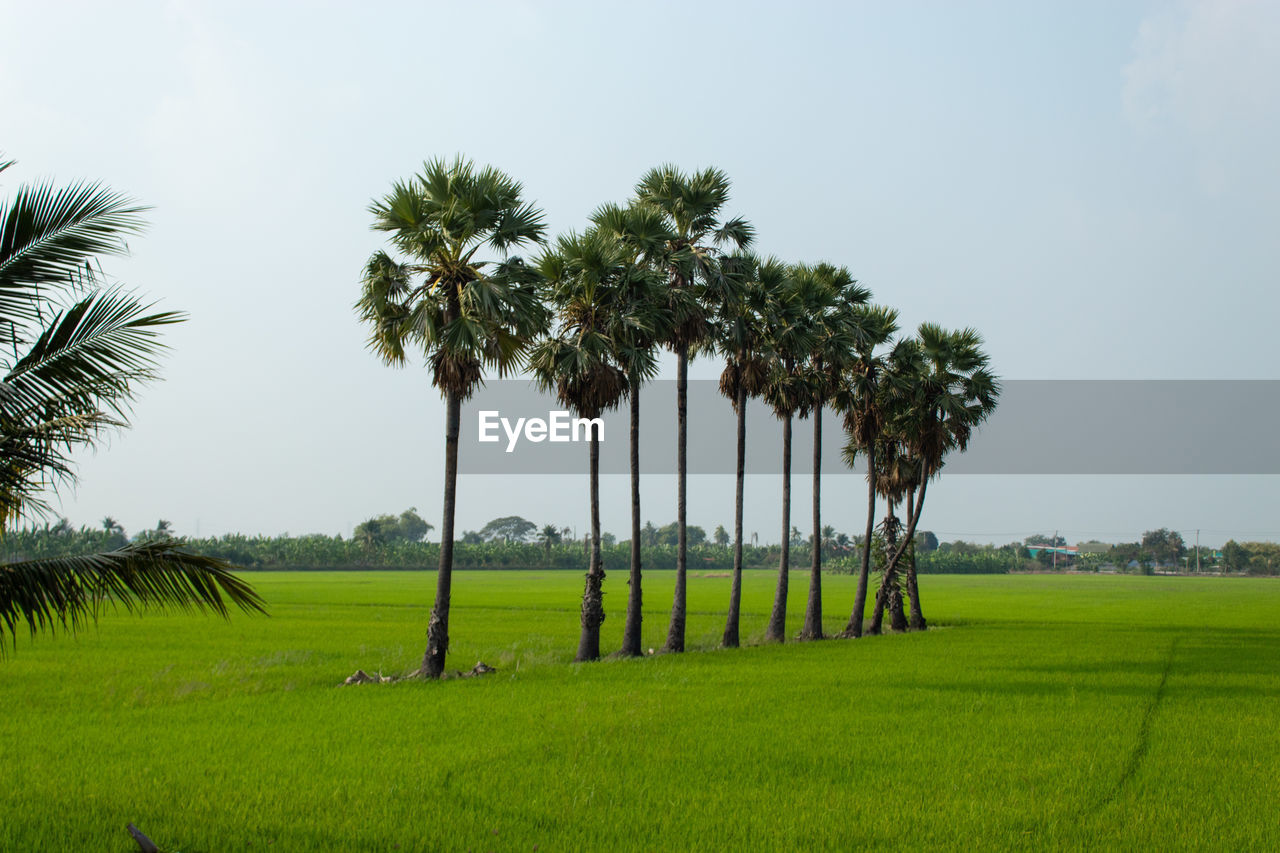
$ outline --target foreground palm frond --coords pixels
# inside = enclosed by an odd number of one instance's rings
[[[11,640],[15,640],[19,624],[26,623],[32,634],[60,627],[73,632],[96,618],[103,605],[121,606],[132,612],[142,607],[210,611],[225,617],[229,615],[228,602],[245,611],[266,612],[264,603],[252,587],[233,573],[233,566],[224,560],[187,553],[176,540],[128,544],[119,550],[83,556],[55,558],[0,564],[0,634],[7,632]]]
[[[185,320],[182,312],[156,311],[123,289],[103,284],[97,256],[126,254],[125,236],[141,232],[143,206],[98,184],[76,184],[66,189],[42,183],[20,188],[12,201],[0,204],[0,534],[25,515],[41,515],[47,510],[46,493],[61,482],[74,482],[73,451],[94,443],[104,429],[126,427],[137,388],[156,379],[157,359],[164,350],[158,329]],[[229,603],[247,611],[265,612],[262,600],[226,561],[185,552],[176,540],[131,544],[107,553],[0,564],[0,637],[15,641],[19,625],[25,623],[33,635],[40,631],[75,630],[96,617],[104,605],[134,610],[151,607],[211,611],[227,617]]]
[[[31,186],[21,186],[10,204],[5,206],[0,224],[0,314],[9,319],[31,320],[39,317],[38,305],[43,297],[37,289],[42,286],[63,287],[86,274],[92,275],[91,261],[95,256],[123,254],[126,250],[125,237],[142,230],[141,213],[147,209],[126,196],[95,183],[80,183],[63,188],[44,183]]]

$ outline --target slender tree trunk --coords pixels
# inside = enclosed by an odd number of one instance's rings
[[[895,550],[891,550],[889,554],[889,567],[896,570],[906,551],[906,547],[914,538],[921,512],[927,488],[927,479],[924,479],[917,493],[913,509],[909,509],[909,521],[905,537]]]
[[[874,600],[871,622],[867,629],[867,633],[871,635],[878,635],[882,633],[883,618],[888,602],[889,589],[893,582],[893,574],[896,570],[896,563],[891,559],[896,550],[897,541],[896,534],[897,526],[895,520],[896,506],[893,502],[889,502],[885,522],[886,553],[888,557],[883,576]]]
[[[897,584],[899,565],[914,537],[918,523],[927,488],[927,478],[922,481],[913,507],[908,506],[908,525],[901,543],[889,543],[887,549],[888,559],[883,580],[877,595],[873,626],[869,633],[879,633],[882,622],[883,608],[890,603],[890,593]],[[895,626],[895,630],[904,630],[907,624],[904,618],[900,629]]]
[[[638,378],[633,375],[631,381],[630,420],[631,525],[631,534],[629,590],[626,618],[621,655],[626,656],[638,656],[642,654],[642,584],[641,577],[642,561],[641,540],[640,474],[639,461],[640,389]]]
[[[887,599],[887,609],[890,615],[890,621],[891,629],[896,632],[905,632],[909,626],[905,615],[902,586],[902,570],[898,569],[894,575],[895,582],[890,588]]]
[[[804,626],[800,639],[810,640],[823,639],[822,616],[821,563],[820,476],[822,433],[821,424],[822,406],[820,402],[812,414],[814,420],[813,429],[812,516],[813,532],[811,554],[811,571],[809,591]]]
[[[910,608],[909,629],[914,630],[927,630],[927,623],[923,614],[919,595],[916,566],[916,556],[914,536],[914,530],[918,523],[918,517],[922,507],[923,500],[919,502],[914,511],[912,528],[913,532],[910,549],[908,553],[908,561],[905,567],[905,578],[907,591],[910,601]]]
[[[743,549],[743,527],[745,444],[746,423],[745,419],[746,393],[745,386],[740,380],[736,402],[737,416],[737,450],[734,537],[733,575],[729,608],[722,645],[730,648],[739,647],[740,611]]]
[[[599,457],[599,443],[592,431],[588,429],[589,437],[591,526],[589,567],[586,577],[581,613],[581,630],[580,641],[575,661],[593,661],[599,658],[600,638],[600,628],[604,618],[602,585],[605,575],[602,564],[600,544]]]
[[[861,637],[863,630],[864,613],[868,589],[872,541],[874,533],[874,518],[876,503],[875,449],[873,444],[867,449],[868,467],[868,500],[866,521],[861,563],[854,607],[844,633],[848,636]]]
[[[900,560],[899,566],[895,571],[893,577],[894,582],[890,587],[887,601],[891,625],[891,629],[896,632],[903,632],[907,630],[908,624],[904,608],[902,584],[904,577],[903,565]],[[908,489],[906,506],[907,518],[907,530],[913,530],[914,505],[915,489]],[[913,559],[914,551],[914,544],[910,535],[903,540],[904,555],[908,560]]]
[[[668,635],[664,648],[667,652],[683,652],[685,648],[686,604],[686,569],[687,547],[686,511],[687,442],[687,394],[688,352],[686,346],[682,346],[678,353],[677,398],[677,522],[678,537],[675,592]]]
[[[446,399],[446,423],[445,474],[440,552],[435,600],[429,619],[427,634],[427,647],[420,670],[426,677],[436,679],[443,675],[448,645],[448,626],[451,598],[451,580],[454,544],[454,522],[456,510],[456,490],[461,401],[457,392],[448,392]]]
[[[783,421],[782,482],[782,538],[779,573],[772,612],[766,633],[766,642],[785,642],[785,629],[789,576],[790,504],[792,419],[789,413]]]
[[[884,614],[888,606],[889,588],[892,581],[891,575],[887,572],[876,592],[877,593],[873,602],[872,617],[866,631],[868,635],[877,636],[882,634]]]

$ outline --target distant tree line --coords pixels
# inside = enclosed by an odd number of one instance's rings
[[[113,517],[104,518],[99,528],[74,528],[67,519],[9,532],[1,549],[5,559],[41,559],[122,548],[132,542],[167,538],[195,551],[253,570],[421,570],[433,568],[439,560],[439,544],[426,541],[433,527],[411,508],[398,515],[377,515],[358,524],[350,538],[322,534],[265,536],[176,537],[171,523],[162,519],[153,527],[130,536]],[[540,526],[518,515],[494,519],[477,531],[465,531],[454,548],[457,569],[527,569],[582,570],[588,557],[589,537],[574,538],[572,528],[550,524]],[[1053,554],[1042,546],[1066,548],[1063,537],[1036,535],[1001,546],[963,541],[940,542],[932,531],[918,531],[908,554],[921,574],[993,574],[1054,569]],[[1147,574],[1160,570],[1196,570],[1195,548],[1184,545],[1179,534],[1163,528],[1145,533],[1139,543],[1108,544],[1095,541],[1080,543],[1074,553],[1059,553],[1056,568],[1061,571],[1113,571]],[[1231,542],[1218,551],[1201,548],[1201,571],[1272,575],[1280,574],[1280,545],[1268,542]],[[721,526],[709,540],[703,527],[688,525],[688,561],[695,571],[722,572],[733,570],[733,554]],[[820,539],[826,570],[840,575],[859,572],[862,536],[850,536],[825,526]],[[656,570],[674,570],[678,564],[677,525],[645,523],[641,530],[641,544],[647,563]],[[608,571],[629,566],[630,542],[606,533],[601,536],[601,556]],[[743,545],[742,566],[751,569],[776,568],[782,545]],[[802,566],[809,555],[810,539],[793,526],[788,548]],[[875,534],[871,559],[873,570],[882,574],[886,559],[880,535]]]

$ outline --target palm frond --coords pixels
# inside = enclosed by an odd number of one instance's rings
[[[128,251],[123,236],[140,232],[144,226],[140,214],[147,209],[125,196],[96,183],[78,183],[62,189],[51,184],[23,185],[3,213],[3,221],[0,225],[0,316],[14,320],[35,318],[39,297],[34,289],[44,285],[68,286],[78,281],[87,271],[91,274],[90,259],[97,255],[121,255]]]
[[[25,623],[33,635],[40,631],[67,630],[74,632],[96,618],[103,607],[119,606],[129,611],[144,609],[171,609],[213,612],[226,618],[231,604],[244,611],[266,612],[264,602],[248,584],[233,573],[235,567],[223,560],[187,553],[176,540],[131,544],[112,552],[73,557],[55,558],[0,564],[0,631],[15,640],[19,625]]]
[[[3,378],[0,393],[6,415],[12,415],[15,409],[46,411],[53,404],[83,413],[103,405],[122,418],[134,391],[133,382],[154,378],[152,371],[164,346],[158,341],[157,328],[181,322],[186,318],[179,312],[144,313],[151,308],[123,290],[111,289],[92,293],[47,320],[44,330]]]

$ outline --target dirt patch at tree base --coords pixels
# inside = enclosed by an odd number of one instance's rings
[[[366,684],[391,683],[406,680],[426,679],[425,675],[421,669],[414,671],[403,677],[385,676],[379,672],[372,675],[359,668],[355,673],[344,680],[343,686]],[[466,672],[458,671],[443,674],[442,679],[469,678],[497,672],[497,669],[479,661],[472,669]]]

